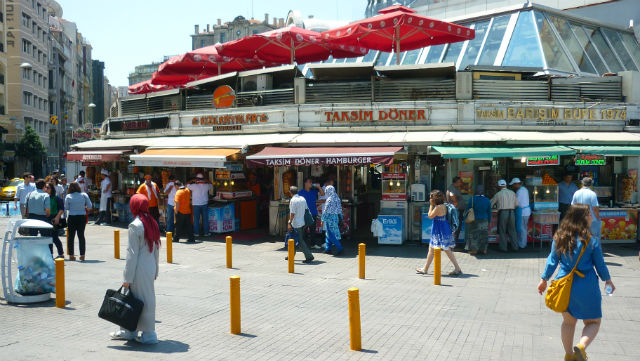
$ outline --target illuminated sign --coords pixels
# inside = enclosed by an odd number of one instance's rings
[[[548,166],[559,165],[560,163],[560,156],[558,155],[553,155],[551,156],[528,157],[526,162],[527,166]]]
[[[575,166],[602,166],[606,165],[606,158],[604,155],[584,154],[576,154]]]
[[[427,120],[426,109],[405,109],[389,108],[391,109],[371,110],[362,109],[343,111],[331,111],[323,112],[326,118],[326,122],[386,122],[395,122],[412,121]]]

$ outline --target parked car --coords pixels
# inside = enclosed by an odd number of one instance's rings
[[[0,189],[0,200],[5,201],[13,201],[14,198],[17,190],[17,186],[23,182],[23,179],[18,178],[14,178],[10,180],[9,180],[7,184]]]

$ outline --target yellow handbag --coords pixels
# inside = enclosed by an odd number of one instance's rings
[[[572,285],[574,274],[576,274],[580,277],[584,278],[584,275],[576,269],[579,262],[587,246],[588,246],[588,239],[584,244],[576,263],[571,272],[562,278],[552,281],[546,292],[545,301],[547,307],[556,312],[565,312],[567,309],[569,304]]]

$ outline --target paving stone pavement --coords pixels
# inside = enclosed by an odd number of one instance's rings
[[[561,317],[546,308],[536,289],[548,249],[530,248],[517,254],[500,254],[495,251],[480,259],[459,252],[455,252],[465,275],[459,278],[443,277],[441,286],[434,286],[431,276],[415,275],[414,268],[424,263],[426,247],[413,244],[401,246],[368,246],[366,280],[357,279],[357,250],[353,244],[341,258],[316,252],[316,263],[302,264],[303,254],[297,253],[296,274],[288,274],[282,242],[235,242],[233,250],[233,269],[225,269],[225,242],[210,240],[193,244],[173,244],[174,264],[167,264],[163,240],[160,275],[156,283],[157,301],[157,327],[160,343],[152,346],[110,340],[108,334],[114,327],[96,316],[106,289],[119,287],[125,261],[113,259],[113,227],[88,225],[87,230],[87,262],[65,262],[67,307],[59,310],[53,302],[27,306],[8,305],[3,299],[0,303],[0,353],[3,360],[85,359],[156,360],[206,359],[223,360],[562,360],[564,356],[559,338]],[[605,245],[606,260],[617,288],[615,296],[603,298],[603,321],[600,333],[589,351],[591,360],[640,360],[640,351],[636,344],[640,330],[640,264],[636,245]],[[359,287],[362,328],[362,352],[350,351],[347,294],[348,287]],[[242,335],[230,335],[229,330],[229,278],[232,274],[241,276]],[[121,255],[125,256],[127,240],[126,229],[121,229]],[[443,274],[453,269],[443,256]],[[7,219],[1,219],[0,230],[6,227]]]

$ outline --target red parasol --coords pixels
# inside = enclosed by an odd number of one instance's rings
[[[133,95],[134,94],[144,94],[158,91],[167,90],[175,88],[175,86],[163,85],[155,85],[151,83],[151,79],[144,81],[132,85],[128,87],[128,93]]]
[[[244,37],[240,39],[215,46],[220,55],[242,58],[257,57],[262,60],[283,64],[291,64],[295,62],[299,64],[324,60],[331,56],[335,58],[357,57],[366,54],[367,50],[356,45],[331,45],[321,40],[320,33],[292,26]]]
[[[416,14],[413,9],[398,5],[379,10],[380,15],[354,22],[345,26],[323,32],[322,39],[330,43],[341,45],[355,45],[370,49],[388,52],[395,51],[398,65],[400,56],[401,51],[407,51],[434,45],[463,41],[472,39],[476,36],[474,30],[463,26],[426,17]]]

